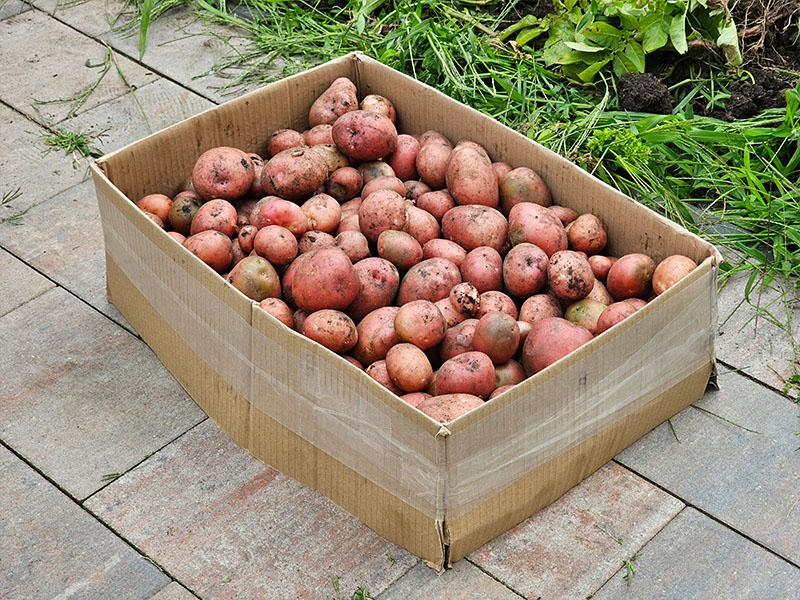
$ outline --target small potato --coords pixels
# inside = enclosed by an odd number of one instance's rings
[[[403,391],[393,383],[388,373],[385,360],[380,360],[374,362],[365,368],[365,373],[382,385],[391,392],[399,396],[403,395]]]
[[[245,225],[238,228],[237,238],[241,251],[246,255],[253,251],[254,247],[254,239],[258,231],[257,227],[250,225]]]
[[[249,256],[238,262],[227,276],[227,281],[245,295],[259,303],[266,298],[279,298],[281,294],[281,287],[280,278],[271,263],[261,256]]]
[[[411,204],[408,208],[408,218],[405,231],[414,238],[422,245],[433,239],[438,239],[441,234],[441,229],[438,222],[435,217],[426,211],[416,207]]]
[[[251,224],[250,219],[251,214],[257,203],[256,199],[249,199],[236,204],[237,216],[237,226],[240,227]],[[260,197],[259,198],[263,197],[263,193]]]
[[[474,285],[468,282],[463,282],[453,287],[449,294],[449,300],[455,310],[465,318],[469,318],[473,317],[478,313],[480,306],[480,292]]]
[[[591,267],[596,279],[605,282],[607,277],[608,272],[615,261],[616,262],[617,258],[596,254],[588,257],[588,261]]]
[[[446,330],[444,317],[438,309],[432,302],[425,300],[415,300],[401,306],[395,317],[395,330],[400,341],[411,343],[422,350],[426,350],[435,346],[443,339]]]
[[[434,302],[447,297],[452,287],[462,282],[460,271],[452,262],[444,258],[436,258],[425,259],[411,268],[404,276],[401,281],[397,296],[397,304],[401,306],[415,300],[426,300]]]
[[[357,329],[352,320],[345,313],[335,310],[323,309],[308,314],[302,326],[302,334],[324,346],[334,352],[341,354],[350,350],[357,344]]]
[[[501,312],[493,311],[483,315],[476,326],[473,339],[473,346],[476,351],[481,352],[489,356],[494,364],[506,363],[515,355],[519,344],[520,334],[516,318]]]
[[[339,168],[350,166],[350,162],[348,158],[338,150],[332,142],[328,144],[315,144],[310,147],[310,151],[317,153],[322,157],[328,168],[328,177]]]
[[[488,312],[495,311],[502,312],[512,317],[516,320],[518,317],[518,310],[515,303],[509,296],[502,292],[494,290],[490,290],[482,293],[480,296],[480,303],[477,315],[478,319]]]
[[[357,262],[353,266],[358,281],[359,289],[358,294],[348,307],[346,312],[357,322],[376,309],[389,305],[394,301],[399,287],[400,277],[398,270],[391,262],[382,258],[370,257]]]
[[[606,304],[587,298],[585,298],[570,305],[565,311],[564,318],[572,323],[583,327],[589,331],[593,335],[597,333],[599,317],[606,308]]]
[[[173,200],[168,216],[169,223],[174,230],[184,235],[190,235],[191,223],[201,204],[198,198],[194,196],[182,196],[178,195]]]
[[[415,407],[425,400],[432,397],[430,394],[423,392],[412,392],[401,396],[401,399],[412,406]]]
[[[377,250],[380,257],[387,260],[397,267],[401,271],[406,271],[422,260],[422,247],[416,239],[407,233],[400,231],[388,230],[381,233],[377,241]]]
[[[454,242],[444,239],[439,238],[432,239],[422,245],[423,253],[423,259],[436,258],[444,258],[453,263],[456,267],[460,267],[466,257],[467,253],[463,248]]]
[[[484,246],[473,249],[469,252],[460,267],[462,279],[474,285],[480,293],[492,290],[501,290],[503,286],[503,261],[497,250],[488,246]]]
[[[510,165],[504,162],[496,162],[498,161],[492,163],[492,167],[498,181],[498,186],[505,175],[509,173],[513,169]]]
[[[360,105],[360,110],[375,112],[381,114],[390,119],[392,123],[396,123],[396,110],[392,102],[385,97],[375,94],[371,94],[364,97]]]
[[[364,235],[359,231],[343,231],[336,236],[335,240],[338,247],[344,251],[351,261],[354,264],[370,256],[370,250],[368,241]]]
[[[328,194],[340,202],[352,199],[360,193],[363,186],[363,181],[361,176],[357,169],[348,166],[337,169],[333,172],[326,183],[326,190]]]
[[[483,400],[476,396],[468,394],[444,394],[429,398],[418,404],[416,408],[423,412],[434,420],[444,424],[454,421],[459,417],[484,404]]]
[[[508,236],[511,244],[515,245],[525,242],[534,244],[541,248],[548,256],[552,256],[555,252],[567,249],[568,243],[566,232],[561,222],[552,211],[535,203],[527,202],[522,202],[511,207],[508,217]]]
[[[592,289],[586,298],[598,301],[607,306],[614,302],[614,298],[610,295],[602,282],[596,279]]]
[[[512,207],[523,202],[533,203],[548,208],[552,203],[552,198],[548,187],[537,173],[528,167],[520,167],[514,169],[504,176],[499,185],[502,213],[508,216]]]
[[[184,246],[206,264],[219,273],[225,272],[231,265],[233,257],[232,252],[232,243],[231,239],[221,232],[214,230],[206,230],[186,238]]]
[[[460,245],[468,252],[482,246],[488,246],[502,253],[506,251],[509,241],[509,223],[503,215],[495,209],[487,206],[469,205],[455,207],[447,211],[442,218],[442,236]],[[528,240],[519,239],[517,243]]]
[[[584,252],[588,255],[600,254],[607,244],[607,234],[604,226],[601,220],[595,215],[587,213],[581,215],[566,227],[566,231],[570,248],[576,251],[580,251]]]
[[[649,295],[651,288],[651,283],[655,268],[655,264],[652,258],[644,254],[638,253],[631,253],[620,258],[610,267],[606,280],[606,287],[609,293],[617,300],[636,297],[644,298]]]
[[[681,279],[697,268],[696,262],[687,256],[679,255],[672,255],[660,262],[653,273],[652,282],[653,291],[659,295],[671,287]]]
[[[371,243],[377,243],[378,236],[385,230],[405,230],[408,218],[408,204],[402,195],[390,190],[378,190],[362,201],[358,211],[358,220],[361,231]]]
[[[447,163],[445,172],[447,188],[458,205],[480,205],[495,208],[499,205],[499,191],[497,179],[493,169],[491,161],[483,148],[473,144],[460,142],[451,153]]]
[[[235,265],[249,255],[243,252],[240,245],[238,238],[232,240],[232,260],[231,264]],[[223,278],[227,278],[227,274],[223,274]]]
[[[334,142],[339,149],[347,156],[352,159],[362,161],[370,161],[383,158],[394,151],[398,135],[393,122],[387,117],[378,113],[360,110],[344,113],[337,119],[333,125],[332,133]]]
[[[508,293],[519,298],[526,298],[539,292],[545,285],[547,276],[548,257],[544,251],[536,245],[528,243],[521,243],[510,249],[503,260],[502,271],[503,284]]]
[[[565,228],[566,228],[568,224],[578,218],[579,214],[574,210],[564,206],[556,205],[552,205],[548,207],[550,211],[554,213],[559,219],[562,223]]]
[[[406,189],[405,199],[415,203],[420,195],[431,191],[430,186],[421,181],[413,179],[407,179],[403,181]]]
[[[175,240],[182,245],[186,238],[186,236],[174,231],[170,231],[166,233]]]
[[[307,147],[296,147],[282,151],[271,158],[263,167],[262,182],[266,190],[270,189],[274,195],[287,200],[301,200],[310,197],[328,179],[328,165],[319,153],[312,151]]]
[[[505,385],[496,388],[489,397],[487,401],[493,400],[495,398],[501,395],[507,391],[514,387],[514,385]]]
[[[309,111],[309,124],[313,127],[320,124],[332,124],[344,113],[358,109],[357,88],[348,78],[338,78],[332,82],[328,89],[315,100]]]
[[[439,346],[439,355],[443,362],[460,354],[474,350],[473,343],[475,329],[479,320],[477,319],[467,319],[448,329]]]
[[[345,310],[357,296],[359,291],[359,282],[355,269],[347,256],[338,247],[329,247],[303,254],[309,258],[303,261],[294,273],[291,292],[295,303],[299,308],[308,313],[327,308],[338,310]]]
[[[394,306],[386,306],[374,310],[361,319],[357,326],[358,338],[353,354],[362,364],[369,365],[376,361],[384,359],[389,349],[400,342],[394,327],[394,321],[399,308]]]
[[[311,146],[322,145],[335,145],[332,135],[332,124],[318,124],[304,133],[303,138],[303,145]]]
[[[541,371],[591,340],[593,336],[589,331],[562,318],[556,317],[550,317],[537,322],[532,328],[524,344],[522,354],[522,361],[526,374],[530,376]]]
[[[297,204],[276,196],[268,196],[261,199],[255,206],[251,214],[250,223],[260,229],[270,225],[278,225],[287,229],[298,238],[308,229],[308,217]]]
[[[281,298],[267,297],[260,301],[259,307],[274,317],[289,328],[294,330],[294,321],[291,309],[289,307]]]
[[[307,217],[308,225],[308,229],[331,233],[335,231],[341,219],[341,208],[339,202],[331,196],[327,194],[316,194],[304,202],[300,207]]]
[[[405,392],[419,392],[425,390],[429,385],[433,376],[433,372],[430,362],[424,352],[415,345],[408,343],[399,343],[388,350],[386,357],[386,367],[392,382]]]
[[[417,139],[410,135],[406,134],[400,134],[397,138],[397,142],[394,151],[384,159],[393,169],[397,177],[404,181],[409,180],[416,180],[419,176],[416,167],[416,157],[420,149],[420,145]]]
[[[526,379],[526,375],[523,366],[516,360],[511,359],[505,363],[499,364],[495,364],[495,388],[507,386],[512,386],[522,382]]]
[[[453,145],[449,139],[441,133],[434,130],[429,130],[419,135],[419,140],[421,147],[430,143],[435,143],[446,146],[452,150]]]
[[[458,324],[466,319],[466,316],[462,313],[458,312],[451,302],[449,298],[444,298],[435,302],[434,305],[438,308],[445,320],[445,328],[448,329]]]
[[[306,144],[304,135],[298,131],[291,129],[278,129],[269,136],[267,143],[267,153],[268,157],[272,157],[280,152],[290,148],[301,146]]]
[[[494,389],[495,373],[494,365],[489,357],[482,352],[470,351],[456,356],[444,362],[437,372],[435,379],[435,391],[437,395],[465,393],[474,395],[484,399],[488,397]]]
[[[597,324],[596,335],[599,335],[636,312],[639,309],[633,304],[626,301],[622,301],[611,304],[603,311],[598,319]]]
[[[191,180],[195,190],[205,200],[217,198],[232,201],[243,197],[251,188],[255,174],[252,161],[246,153],[236,148],[228,147],[217,147],[204,152],[198,159],[192,170]]]
[[[207,202],[200,207],[195,214],[192,220],[190,230],[190,236],[202,231],[211,230],[217,230],[229,237],[233,236],[236,231],[237,213],[234,207],[230,202],[220,199],[214,199]]]
[[[446,169],[448,160],[452,151],[452,148],[439,143],[422,144],[415,158],[415,166],[421,180],[425,183],[430,186],[432,190],[440,190],[446,188]]]
[[[171,207],[173,200],[164,194],[150,194],[141,198],[136,204],[142,211],[151,213],[157,215],[161,220],[164,223],[168,222]]]
[[[396,174],[389,164],[380,160],[370,161],[361,163],[358,167],[358,171],[362,178],[364,184],[376,178],[386,176],[396,176]]]
[[[148,212],[144,212],[144,214],[160,228],[165,230],[165,226],[164,223],[158,215]]]
[[[523,303],[519,312],[519,319],[533,325],[539,321],[549,317],[563,317],[563,311],[559,302],[556,298],[548,294],[539,294],[528,297]]]
[[[301,254],[324,248],[333,247],[337,247],[335,238],[331,235],[322,231],[307,231],[297,240],[298,252]]]
[[[372,193],[379,190],[392,190],[405,199],[406,188],[402,180],[395,176],[383,176],[372,179],[364,185],[361,191],[361,195],[362,199],[365,199]]]
[[[295,259],[298,253],[298,245],[297,238],[287,228],[277,225],[269,225],[264,227],[257,232],[253,241],[253,248],[257,254],[269,260],[273,265],[280,266],[287,265]]]
[[[595,281],[591,267],[586,259],[573,251],[565,250],[554,253],[551,257],[547,269],[547,273],[550,290],[560,299],[571,301],[575,301],[585,298],[593,288]]]
[[[437,221],[441,222],[445,214],[452,208],[456,206],[455,201],[447,190],[436,190],[427,192],[420,195],[416,200],[417,207],[428,212],[435,217]]]
[[[342,357],[345,361],[349,363],[358,369],[364,372],[364,368],[362,364],[356,359],[348,355],[342,355]]]

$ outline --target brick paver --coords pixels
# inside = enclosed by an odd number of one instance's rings
[[[178,583],[173,581],[153,596],[150,600],[196,600],[196,596]]]
[[[3,279],[12,283],[0,295],[0,317],[17,307],[43,293],[56,285],[29,267],[9,253],[0,249],[0,271],[3,275]]]
[[[379,596],[378,600],[415,600],[423,598],[452,598],[460,600],[519,600],[520,596],[487,574],[467,560],[461,560],[454,564],[453,568],[438,573],[420,562],[384,593]]]

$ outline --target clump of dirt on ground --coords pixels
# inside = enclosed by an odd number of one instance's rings
[[[617,88],[620,106],[626,110],[634,112],[646,112],[660,114],[670,114],[672,110],[670,95],[667,86],[651,73],[624,73],[619,78]]]

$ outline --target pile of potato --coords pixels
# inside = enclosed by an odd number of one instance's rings
[[[442,423],[454,419],[535,374],[630,315],[698,266],[689,257],[673,255],[657,265],[647,254],[631,254],[616,258],[604,255],[608,235],[600,218],[555,205],[546,184],[533,170],[492,161],[483,146],[466,140],[454,144],[440,133],[430,130],[419,135],[397,134],[394,105],[387,99],[373,94],[358,102],[355,84],[340,77],[312,104],[308,131],[285,129],[275,131],[266,142],[266,158],[231,147],[214,148],[201,155],[178,195],[150,194],[136,203],[155,223],[282,323],[339,354],[406,401]]]

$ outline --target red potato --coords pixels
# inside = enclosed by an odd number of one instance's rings
[[[293,312],[294,329],[297,331],[301,331],[304,323],[308,315],[303,310],[298,309]]]
[[[610,268],[606,280],[606,287],[611,296],[618,300],[635,297],[644,298],[650,294],[652,279],[656,266],[652,258],[644,254],[638,253],[632,253],[619,258]]]
[[[406,188],[402,180],[395,176],[383,176],[372,179],[364,185],[361,191],[362,200],[366,198],[372,193],[379,190],[392,190],[405,199]]]
[[[472,410],[480,406],[484,403],[482,399],[476,396],[468,394],[444,394],[428,398],[415,407],[436,421],[445,424],[453,421]]]
[[[408,208],[408,218],[405,231],[414,238],[422,245],[433,239],[438,239],[441,233],[441,229],[438,222],[435,217],[428,212],[411,205]]]
[[[174,231],[170,231],[166,233],[175,240],[182,245],[186,238],[186,236],[185,236],[180,233]]]
[[[280,152],[290,148],[306,145],[305,138],[303,134],[298,131],[291,129],[278,129],[271,134],[267,142],[267,156],[272,157]]]
[[[502,213],[508,216],[513,206],[522,202],[533,203],[545,207],[551,206],[552,198],[548,187],[537,173],[528,167],[519,167],[506,174],[500,182],[499,187]]]
[[[239,227],[251,224],[250,219],[251,214],[257,203],[257,200],[251,198],[236,204],[237,216],[237,226]],[[264,196],[262,194],[259,198]]]
[[[471,351],[456,356],[444,362],[437,372],[434,379],[435,391],[437,395],[456,394],[461,393],[474,395],[484,399],[488,397],[494,389],[495,371],[494,366],[489,356],[481,352]]]
[[[267,259],[274,265],[280,266],[287,265],[295,259],[298,253],[299,248],[297,238],[287,228],[277,225],[268,225],[259,230],[256,234],[253,241],[253,248],[257,254]]]
[[[332,134],[332,124],[319,124],[304,132],[303,137],[303,145],[313,146],[325,144],[328,145],[335,145]]]
[[[507,250],[509,241],[509,223],[503,215],[495,209],[487,206],[469,205],[455,207],[447,211],[442,218],[442,236],[446,239],[456,242],[468,252],[482,246],[488,246],[503,254]],[[518,243],[526,240],[520,239]]]
[[[352,355],[366,366],[378,361],[384,359],[389,349],[400,342],[394,327],[395,317],[400,308],[393,306],[386,306],[374,310],[361,319],[357,326],[358,339]]]
[[[229,237],[233,236],[236,231],[237,213],[233,205],[225,200],[219,199],[214,199],[207,202],[200,207],[195,214],[190,227],[190,236],[202,231],[209,230],[217,230]]]
[[[382,258],[370,257],[357,262],[353,266],[359,285],[359,291],[355,298],[348,307],[346,312],[357,322],[376,309],[392,304],[396,296],[399,287],[400,277],[398,270],[391,262]]]
[[[387,371],[393,383],[405,392],[421,392],[429,386],[433,376],[433,372],[430,362],[424,352],[415,345],[408,343],[399,343],[389,349],[385,358]]]
[[[613,303],[614,301],[613,297],[608,292],[603,283],[596,279],[592,289],[586,298],[598,301],[607,306]]]
[[[298,252],[301,254],[324,248],[337,247],[335,238],[331,235],[322,231],[307,231],[297,240]]]
[[[416,157],[420,148],[418,140],[412,136],[407,134],[398,134],[395,150],[384,159],[394,170],[397,177],[404,181],[409,180],[415,180],[419,177],[416,167]]]
[[[499,162],[497,161],[492,163],[492,167],[498,181],[498,186],[505,175],[509,173],[513,169],[510,165],[504,162]]]
[[[306,214],[308,225],[308,229],[313,230],[322,231],[328,233],[335,231],[341,219],[341,208],[339,202],[331,196],[323,193],[312,196],[301,205],[301,210]]]
[[[333,143],[328,143],[326,144],[315,144],[310,147],[310,151],[314,152],[320,155],[323,160],[326,164],[328,169],[328,176],[329,176],[338,169],[350,166],[350,160],[343,154],[339,150]]]
[[[449,139],[441,133],[434,130],[428,130],[420,135],[419,138],[420,145],[423,146],[432,143],[440,144],[452,149],[453,145]]]
[[[481,246],[470,251],[465,258],[460,267],[462,279],[474,285],[480,293],[492,290],[501,290],[503,286],[503,261],[501,256],[495,249],[488,246]]]
[[[412,392],[401,396],[402,400],[414,407],[416,407],[422,402],[427,399],[433,397],[429,394],[424,392]]]
[[[495,388],[510,386],[520,383],[526,379],[526,375],[523,366],[516,360],[511,359],[503,364],[495,364]]]
[[[637,310],[647,305],[648,301],[643,299],[637,298],[628,298],[621,301],[621,302],[625,302],[630,304],[636,308]]]
[[[505,386],[498,387],[494,390],[487,400],[488,401],[492,400],[497,397],[514,387],[514,385],[503,385]]]
[[[403,395],[403,391],[393,383],[388,373],[385,360],[380,360],[374,362],[365,368],[365,373],[382,385],[391,392],[399,396]]]
[[[191,223],[201,204],[198,198],[194,196],[181,196],[179,193],[173,200],[168,216],[169,223],[174,230],[184,235],[190,235]]]
[[[381,233],[377,241],[377,250],[380,257],[387,260],[397,267],[400,271],[406,271],[422,260],[422,248],[418,241],[409,234],[401,231],[388,230]]]
[[[510,249],[503,260],[502,272],[504,287],[509,294],[522,298],[526,298],[539,292],[545,285],[547,274],[548,257],[544,251],[536,245],[528,243],[521,243]]]
[[[361,204],[363,201],[361,197],[356,197],[341,204],[342,215],[342,219],[343,219],[353,214],[357,214]]]
[[[335,233],[337,236],[346,231],[352,231],[361,232],[359,221],[358,213],[356,212],[343,217]]]
[[[315,100],[309,111],[309,124],[313,127],[320,124],[332,124],[343,114],[349,111],[358,110],[357,88],[348,78],[338,78],[332,82],[328,89]]]
[[[377,190],[368,197],[363,199],[358,211],[358,220],[361,231],[371,243],[377,243],[378,235],[387,230],[405,230],[408,218],[408,205],[404,197],[391,190]]]
[[[480,205],[494,208],[498,206],[499,200],[498,182],[490,160],[484,149],[473,144],[461,142],[457,145],[451,153],[447,162],[445,175],[447,188],[458,205]]]
[[[308,229],[308,218],[301,208],[293,202],[274,196],[267,196],[260,200],[253,209],[250,220],[251,224],[260,229],[270,225],[277,225],[288,229],[294,236],[299,237]]]
[[[171,207],[173,200],[164,194],[148,194],[139,200],[136,204],[142,211],[151,213],[157,215],[163,223],[168,222]]]
[[[415,300],[427,300],[431,302],[435,302],[448,296],[452,287],[462,282],[460,271],[452,262],[446,259],[436,257],[422,261],[412,267],[405,275],[401,281],[397,296],[397,305],[401,306]]]
[[[408,179],[403,182],[406,189],[405,198],[415,204],[420,195],[431,191],[430,186],[421,181],[413,179]]]
[[[165,230],[165,226],[164,223],[159,216],[149,212],[144,212],[144,214],[160,228]]]
[[[444,318],[445,322],[445,328],[448,329],[458,324],[467,318],[463,313],[458,312],[451,302],[449,298],[444,298],[433,303],[439,310]]]
[[[292,297],[297,307],[308,313],[327,308],[338,310],[345,310],[357,296],[359,291],[359,281],[354,267],[347,256],[339,248],[331,247],[303,254],[309,258],[303,261],[294,272],[292,283]]]
[[[635,305],[626,301],[621,301],[609,305],[601,314],[597,322],[597,328],[595,334],[598,335],[604,332],[623,320],[635,313],[638,309]]]
[[[467,319],[448,329],[439,346],[439,356],[443,362],[460,354],[474,350],[473,345],[474,332],[479,319]]]
[[[446,188],[446,170],[448,160],[452,151],[451,147],[438,143],[422,144],[415,158],[415,166],[420,179],[434,190],[440,190]]]
[[[556,252],[567,249],[568,243],[566,232],[561,222],[552,211],[532,202],[522,202],[511,207],[508,218],[508,236],[512,246],[525,242],[529,242],[538,246],[550,257]]]
[[[423,259],[436,258],[444,258],[453,263],[456,267],[460,267],[466,257],[467,253],[463,248],[454,242],[444,239],[438,238],[427,241],[422,247],[423,251]]]
[[[349,363],[358,369],[364,372],[364,368],[362,364],[356,359],[348,355],[342,355],[342,357],[345,361]]]
[[[328,177],[328,165],[319,153],[312,151],[307,147],[296,147],[282,151],[271,158],[263,167],[262,182],[266,190],[275,195],[287,200],[303,200],[314,194],[319,187],[323,185]]]
[[[490,290],[482,293],[480,296],[480,302],[478,312],[476,316],[479,318],[485,314],[492,311],[497,311],[502,312],[512,317],[516,320],[518,317],[518,310],[515,303],[509,296],[502,292],[494,290]]]
[[[573,251],[565,250],[554,253],[551,257],[547,269],[547,274],[550,290],[560,299],[571,301],[576,301],[584,298],[592,291],[595,281],[591,267],[586,259]]]
[[[288,305],[284,301],[279,298],[271,297],[267,297],[260,301],[259,307],[271,315],[290,329],[294,329],[294,320],[292,312]]]
[[[279,298],[281,294],[281,287],[280,278],[271,263],[261,256],[250,256],[244,258],[236,264],[226,278],[228,282],[248,297],[259,303],[266,298]]]
[[[297,269],[313,254],[310,253],[298,255],[292,262],[285,266],[282,274],[281,275],[281,282],[284,300],[292,307],[297,307],[292,293],[293,287],[294,275]]]
[[[236,148],[226,147],[217,147],[204,152],[197,160],[192,171],[191,180],[194,188],[203,200],[217,198],[231,201],[244,197],[251,188],[255,174],[252,161],[246,153]]]
[[[233,259],[231,239],[219,231],[213,230],[206,230],[186,238],[184,242],[184,246],[206,264],[219,273],[225,272],[231,265]]]
[[[604,226],[601,220],[595,215],[587,213],[581,215],[566,227],[566,231],[570,248],[576,251],[581,251],[589,255],[594,255],[600,253],[605,247],[607,243],[607,234]]]
[[[447,190],[436,190],[423,193],[416,200],[416,206],[421,209],[429,213],[435,217],[437,221],[441,222],[445,214],[452,208],[456,206],[455,202],[450,194]]]
[[[585,298],[570,305],[565,311],[564,318],[572,323],[583,327],[589,331],[593,335],[597,333],[598,323],[598,319],[607,306],[600,302],[587,298]]]
[[[363,183],[365,184],[376,178],[386,176],[396,176],[396,174],[389,164],[380,160],[362,162],[358,167],[359,174],[362,176]]]
[[[365,236],[359,231],[343,231],[336,236],[335,240],[338,247],[343,250],[350,260],[354,264],[370,256],[370,251],[369,244]]]
[[[690,273],[697,267],[697,263],[689,257],[681,255],[673,255],[666,258],[658,264],[653,274],[652,283],[653,290],[657,296],[661,294]]]
[[[383,96],[375,94],[371,94],[364,97],[360,105],[360,110],[375,112],[380,114],[390,119],[392,123],[396,123],[396,110],[392,102]]]
[[[591,340],[593,336],[589,331],[562,318],[556,317],[550,317],[537,322],[532,328],[523,347],[522,360],[526,374],[530,376],[541,371]]]
[[[438,309],[432,302],[425,300],[415,300],[401,306],[395,317],[395,330],[400,341],[411,343],[422,350],[426,350],[435,346],[443,339],[446,330],[444,317]]]
[[[519,319],[533,325],[537,322],[546,318],[553,317],[563,317],[563,311],[559,302],[556,298],[548,294],[538,294],[529,297],[525,300],[520,308],[519,315]]]
[[[347,166],[335,170],[330,176],[325,185],[327,193],[338,201],[341,202],[352,199],[359,194],[363,186],[363,180],[358,170],[352,167]]]
[[[608,272],[615,261],[616,262],[617,258],[596,254],[588,257],[588,261],[591,267],[596,279],[605,282],[607,277]]]
[[[232,260],[231,264],[235,265],[247,256],[253,253],[245,253],[241,248],[238,238],[232,240]],[[227,278],[227,274],[223,274],[223,278]]]
[[[346,314],[337,310],[323,309],[308,314],[302,326],[302,334],[336,353],[341,354],[350,350],[357,344],[357,332],[355,324]]]
[[[517,322],[520,332],[520,339],[519,343],[521,348],[525,341],[532,328],[532,325],[526,321],[518,320]]]
[[[248,254],[254,250],[254,239],[258,231],[257,227],[250,225],[245,225],[238,228],[237,239],[241,250],[244,254]]]
[[[473,338],[473,349],[489,356],[494,364],[506,363],[516,354],[520,337],[519,329],[516,318],[501,312],[493,311],[485,314],[480,318],[475,330]]]
[[[562,223],[562,225],[566,228],[568,224],[578,218],[579,214],[574,210],[564,206],[556,205],[552,205],[548,207],[550,211],[554,213],[559,219]]]
[[[474,285],[468,282],[464,282],[454,286],[451,290],[448,298],[455,310],[465,318],[469,318],[473,317],[478,313],[480,306],[480,292]]]
[[[358,110],[346,113],[339,117],[333,125],[332,133],[334,142],[339,149],[349,158],[361,161],[369,161],[383,158],[394,151],[398,135],[395,127],[391,120],[382,114],[367,111]]]

